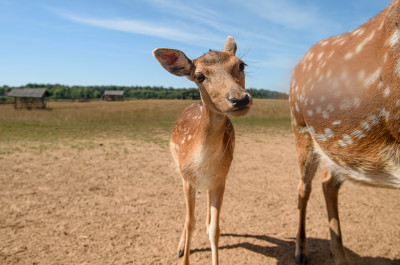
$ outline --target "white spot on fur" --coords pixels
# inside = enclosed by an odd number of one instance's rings
[[[316,137],[317,140],[324,142],[327,140],[326,136],[323,134],[317,134]]]
[[[355,130],[352,134],[355,138],[360,139],[364,138],[365,136],[366,135],[362,132],[364,131],[359,130]]]
[[[347,146],[347,145],[343,140],[339,140],[338,143],[339,145],[343,147]]]
[[[353,103],[355,108],[359,108],[361,104],[361,102],[360,98],[356,97],[353,99]]]
[[[325,109],[329,112],[333,112],[334,110],[334,106],[332,104],[328,104],[327,109]]]
[[[299,127],[299,133],[303,134],[308,132],[308,131],[307,127]]]
[[[364,31],[366,30],[362,29],[359,28],[359,29],[354,30],[351,35],[353,36],[357,36],[355,35],[360,36],[364,33]]]
[[[400,75],[400,59],[396,62],[395,68],[395,72],[399,77]]]
[[[322,57],[324,54],[324,52],[320,52],[322,53],[319,53],[317,57],[317,61],[319,61]]]
[[[333,139],[334,134],[332,130],[328,128],[326,128],[324,132],[325,132],[326,137],[331,139],[332,137]]]
[[[328,119],[329,117],[329,113],[327,111],[323,111],[322,114],[323,118]]]
[[[373,125],[377,125],[379,122],[379,117],[373,114],[374,115],[372,115],[369,117],[368,118],[369,122]]]
[[[353,105],[352,103],[353,103],[351,99],[350,98],[346,98],[342,100],[339,106],[339,109],[342,110],[349,110],[351,109]]]
[[[338,45],[342,46],[346,41],[346,39],[342,39],[338,44]]]
[[[307,112],[308,116],[313,116],[313,110],[308,110]]]
[[[331,125],[335,126],[339,126],[343,123],[342,122],[341,120],[337,120],[331,123],[333,124]]]
[[[345,54],[344,59],[347,60],[351,59],[354,55],[354,53],[353,52],[349,52]]]
[[[399,98],[396,102],[396,106],[400,106],[400,100]]]
[[[379,30],[381,30],[382,29],[384,25],[384,21],[382,21],[378,29]]]
[[[330,41],[326,40],[322,42],[321,43],[322,48],[323,47],[327,45],[329,42]]]
[[[366,131],[370,131],[371,129],[371,127],[368,122],[364,121],[361,122],[361,127]]]
[[[364,82],[364,86],[367,87],[368,87],[374,83],[379,77],[381,73],[381,68],[379,67],[376,71],[367,78]],[[361,77],[361,72],[359,76],[360,80],[365,79]]]
[[[390,86],[387,86],[384,91],[383,94],[384,97],[388,97],[390,93],[391,89],[390,91]]]
[[[387,42],[387,44],[391,47],[395,46],[400,40],[400,30],[398,29],[396,29],[389,38]]]
[[[343,136],[343,140],[345,143],[351,145],[349,144],[353,144],[353,140],[352,139],[349,135],[345,134]]]
[[[389,120],[390,116],[390,112],[386,111],[385,107],[384,109],[383,107],[381,110],[380,108],[379,116],[383,118],[387,121]]]
[[[365,45],[374,38],[375,32],[376,31],[374,31],[357,46],[355,51],[357,54],[360,53]]]
[[[313,127],[311,125],[309,128],[308,126],[308,130],[314,137],[315,135],[315,131]]]
[[[317,106],[316,108],[316,112],[319,114],[323,113],[322,112],[322,110],[321,106]]]
[[[299,107],[296,101],[295,106],[295,108],[298,113],[299,111]]]
[[[329,79],[331,76],[332,72],[333,71],[329,70],[328,71],[326,74],[326,79]]]

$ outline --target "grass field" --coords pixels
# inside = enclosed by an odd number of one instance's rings
[[[182,183],[168,148],[168,142],[172,128],[181,111],[193,101],[173,100],[131,100],[123,102],[106,102],[94,101],[87,103],[49,102],[50,110],[14,110],[12,105],[0,105],[0,210],[0,264],[108,264],[163,265],[178,264],[182,261],[176,258],[176,252],[185,216],[185,204],[182,192]],[[256,100],[247,116],[232,119],[236,133],[235,154],[228,177],[221,218],[220,264],[247,264],[280,265],[294,264],[295,237],[297,232],[298,220],[297,199],[298,171],[293,135],[290,128],[288,100]],[[350,184],[341,188],[340,207],[346,252],[352,265],[385,265],[400,264],[400,212],[400,195],[397,190],[374,189],[369,187],[354,187]],[[307,211],[307,232],[309,240],[310,265],[333,265],[330,257],[328,223],[321,185],[317,176]],[[199,189],[196,193],[196,211],[197,227],[193,235],[191,260],[192,264],[211,264],[211,249],[204,224],[206,211],[205,192]]]
[[[52,142],[67,138],[80,139],[86,139],[95,137],[124,136],[132,138],[139,138],[146,137],[150,139],[168,135],[177,119],[184,108],[195,101],[169,100],[132,100],[121,102],[111,102],[95,101],[87,103],[67,102],[53,102],[47,103],[51,110],[14,110],[11,105],[0,105],[0,143],[12,143],[23,140],[45,142]],[[240,128],[245,128],[250,130],[262,127],[271,127],[290,128],[290,117],[288,109],[288,100],[256,100],[248,116],[233,119],[234,124],[240,124]]]

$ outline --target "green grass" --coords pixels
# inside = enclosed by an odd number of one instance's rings
[[[67,102],[49,102],[48,105],[52,110],[16,110],[10,105],[0,105],[0,143],[6,143],[11,144],[22,141],[35,141],[49,143],[75,139],[89,140],[95,137],[125,137],[160,143],[167,143],[172,127],[184,108],[196,101],[170,100],[131,100],[122,102],[109,102],[95,101],[87,103]],[[257,128],[276,127],[290,130],[290,114],[287,100],[256,100],[247,116],[232,119],[235,127],[244,130],[253,130]]]

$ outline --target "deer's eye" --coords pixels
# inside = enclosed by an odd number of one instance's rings
[[[242,62],[241,64],[240,62],[239,69],[242,73],[243,72],[245,68],[246,64]]]
[[[201,83],[206,79],[204,75],[200,73],[198,74],[196,74],[195,77],[198,82]]]

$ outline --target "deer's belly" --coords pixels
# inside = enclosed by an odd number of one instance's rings
[[[380,161],[378,162],[372,160],[364,159],[359,157],[358,161],[350,163],[346,160],[346,155],[333,157],[332,155],[328,155],[319,148],[318,152],[321,158],[321,162],[340,178],[343,180],[349,180],[355,182],[372,186],[391,188],[400,188],[400,164],[393,159],[384,157],[382,156]]]

